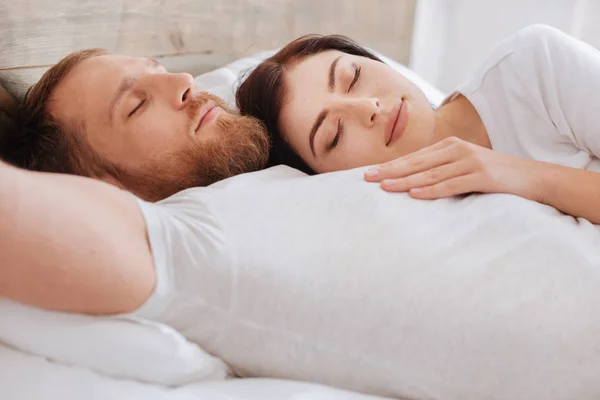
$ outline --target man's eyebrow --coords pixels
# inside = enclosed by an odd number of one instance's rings
[[[128,91],[134,84],[138,80],[130,76],[123,78],[123,79],[119,87],[115,93],[109,107],[109,122],[112,123],[114,112],[115,114],[115,108],[122,95]],[[159,68],[163,67],[163,64],[155,58],[145,58],[146,62],[153,68]]]
[[[119,100],[123,95],[125,93],[131,88],[136,81],[136,79],[130,76],[123,77],[123,79],[119,87],[115,93],[109,107],[109,122],[112,123],[113,117],[115,110],[117,104]]]
[[[316,154],[314,146],[314,142],[315,136],[319,128],[322,124],[326,118],[329,112],[329,110],[325,109],[318,115],[312,128],[309,135],[309,143],[313,156],[316,157]]]
[[[328,83],[329,91],[334,92],[336,79],[335,80],[336,74],[336,67],[339,61],[342,56],[340,55],[332,62],[329,71],[329,79]]]
[[[153,67],[156,68],[163,67],[163,65],[161,62],[154,58],[147,58],[148,63]]]

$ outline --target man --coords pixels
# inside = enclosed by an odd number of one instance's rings
[[[0,295],[45,308],[93,313],[115,313],[131,311],[142,303],[154,286],[155,278],[143,220],[133,197],[115,187],[124,188],[141,198],[150,201],[160,200],[189,187],[204,186],[230,176],[259,169],[267,162],[268,140],[262,125],[253,119],[234,114],[219,98],[198,91],[190,74],[171,74],[156,60],[108,54],[102,50],[90,49],[71,54],[52,67],[28,93],[20,111],[17,130],[7,135],[1,148],[0,157],[17,166],[30,170],[78,175],[97,179],[93,180],[63,175],[45,175],[16,169],[0,162],[0,235],[3,239],[0,245]]]
[[[255,120],[235,114],[217,97],[196,91],[192,75],[186,74],[171,74],[156,60],[108,54],[102,50],[92,49],[73,53],[51,68],[29,92],[22,108],[21,131],[9,136],[1,155],[15,165],[33,170],[74,174],[100,179],[131,191],[139,197],[152,201],[165,198],[183,189],[195,186],[203,186],[230,176],[259,169],[263,166],[267,151],[267,139],[263,127]]]

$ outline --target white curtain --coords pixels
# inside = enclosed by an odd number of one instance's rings
[[[531,24],[540,23],[551,25],[593,45],[600,48],[600,0],[417,0],[414,29],[411,50],[410,67],[445,93],[452,91],[491,51],[493,46],[519,29]]]

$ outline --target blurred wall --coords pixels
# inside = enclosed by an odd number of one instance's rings
[[[542,23],[554,26],[597,47],[600,47],[600,0],[417,0],[410,62],[410,66],[426,79],[445,92],[450,92],[490,53],[494,45],[519,29],[534,23]]]
[[[38,79],[47,68],[70,52],[86,47],[103,47],[112,52],[159,58],[174,71],[182,70],[197,74],[216,68],[243,56],[263,50],[276,48],[301,35],[309,33],[343,33],[401,62],[407,63],[409,58],[416,0],[162,0],[0,0],[0,85],[19,98],[29,85]]]

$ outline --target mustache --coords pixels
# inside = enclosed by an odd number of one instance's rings
[[[197,117],[202,107],[206,105],[209,101],[212,101],[219,107],[229,114],[234,113],[233,109],[226,104],[224,100],[210,93],[206,92],[201,92],[196,94],[188,100],[188,103],[186,107],[186,111],[188,116],[189,122],[189,129],[192,130],[196,128],[197,121]]]

